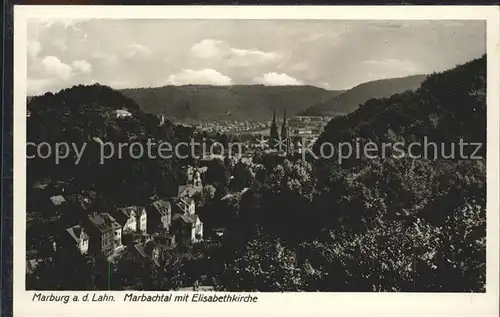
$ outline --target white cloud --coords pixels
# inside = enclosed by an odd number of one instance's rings
[[[265,52],[257,50],[241,49],[231,48],[230,52],[236,56],[246,58],[255,58],[263,60],[273,60],[279,58],[279,55],[275,53],[271,52]]]
[[[80,60],[78,61],[73,61],[72,64],[73,68],[77,71],[83,74],[90,74],[92,71],[92,67],[90,63],[84,60]]]
[[[38,58],[34,60],[28,70],[28,94],[31,95],[41,94],[50,91],[54,92],[64,88],[70,87],[77,84],[89,84],[93,82],[89,76],[92,71],[92,67],[90,63],[84,60],[74,61],[68,65],[55,56],[47,56],[42,58]]]
[[[189,84],[212,85],[217,85],[221,86],[233,84],[231,78],[213,69],[207,68],[208,69],[197,70],[185,69],[178,73],[169,76],[165,84],[172,85],[184,85]]]
[[[300,85],[304,84],[303,83],[295,78],[288,75],[284,73],[268,72],[270,73],[263,74],[262,76],[254,78],[254,82],[260,84],[271,86]]]
[[[135,43],[133,43],[127,46],[127,57],[130,58],[143,58],[143,59],[147,58],[152,54],[151,50],[147,47],[141,44]]]
[[[260,64],[278,61],[282,59],[282,55],[275,52],[267,52],[255,49],[247,49],[233,48],[227,43],[223,41],[211,39],[205,39],[192,46],[190,52],[196,57],[207,60],[217,60],[229,66],[238,67],[245,67]]]
[[[42,74],[46,77],[56,77],[65,80],[69,79],[73,75],[73,71],[72,67],[60,61],[58,57],[52,56],[45,56],[41,61],[38,67]]]
[[[51,90],[64,81],[66,87],[85,82],[90,77],[104,84],[118,80],[131,81],[127,86],[148,87],[164,83],[172,73],[171,82],[178,82],[197,73],[179,71],[214,69],[231,79],[231,84],[251,84],[259,76],[258,80],[266,84],[286,84],[299,82],[326,87],[328,82],[332,89],[347,88],[374,79],[404,76],[449,68],[481,55],[485,49],[484,37],[485,31],[484,21],[463,21],[463,25],[440,21],[426,22],[420,21],[404,22],[402,27],[390,26],[382,29],[370,27],[371,21],[349,21],[319,20],[315,21],[225,20],[216,21],[155,19],[147,22],[134,19],[92,19],[87,21],[72,19],[52,19],[48,21],[42,17],[37,20],[29,19],[26,32],[28,77],[33,87],[45,87]],[[60,62],[74,69],[68,80],[61,79],[70,71],[62,64],[56,74],[48,76],[42,61],[45,56],[57,56]],[[84,75],[72,61],[87,61],[91,66],[91,75]],[[65,39],[67,49],[63,51],[54,45],[54,41]],[[158,32],[173,29],[183,31],[162,33],[162,40],[158,41]],[[262,76],[270,71],[278,74]],[[141,54],[131,59],[127,55]],[[226,77],[222,82],[230,82]]]
[[[205,39],[197,43],[192,46],[190,52],[195,56],[204,59],[208,59],[220,56],[226,48],[226,43],[222,41],[218,40],[210,39]]]

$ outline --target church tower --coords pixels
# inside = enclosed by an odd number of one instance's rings
[[[275,109],[273,109],[273,117],[270,129],[270,139],[269,143],[272,150],[276,146],[278,139],[279,141],[278,127],[277,129],[276,118]]]
[[[285,107],[284,112],[283,121],[281,129],[281,139],[283,142],[285,146],[285,148],[280,149],[283,150],[288,153],[288,152],[290,148],[289,143],[290,143],[288,130],[286,113],[286,109]]]
[[[198,169],[196,168],[193,173],[192,185],[196,187],[202,187],[201,175]]]

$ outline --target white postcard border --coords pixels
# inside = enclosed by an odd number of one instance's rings
[[[498,6],[365,6],[361,7],[339,6],[290,7],[284,6],[126,6],[15,6],[14,11],[14,214],[14,302],[13,306],[14,316],[135,316],[139,315],[198,316],[387,316],[459,316],[498,316],[499,291],[499,153],[500,57],[500,27]],[[33,291],[25,291],[26,213],[26,134],[27,20],[40,19],[88,19],[92,18],[123,19],[296,19],[387,20],[487,20],[487,86],[488,90],[487,173],[487,294],[375,293],[257,293],[259,300],[258,304],[238,303],[128,303],[122,301],[125,292],[94,292],[113,294],[118,300],[113,303],[85,303],[69,304],[32,302]],[[68,295],[87,292],[60,292]]]

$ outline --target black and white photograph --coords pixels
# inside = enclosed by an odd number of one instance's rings
[[[391,292],[486,293],[487,205],[487,22],[479,19],[277,19],[45,18],[41,16],[26,21],[26,119],[25,290],[30,291],[127,291],[265,292]],[[33,300],[43,301],[44,294]]]

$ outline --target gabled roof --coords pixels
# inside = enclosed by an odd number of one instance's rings
[[[148,241],[144,243],[139,243],[134,245],[134,247],[140,254],[142,256],[146,258],[152,256],[153,250],[155,246],[155,243],[152,241]]]
[[[154,241],[158,244],[166,244],[170,245],[173,242],[175,242],[175,234],[174,234],[171,232],[163,232],[154,237]]]
[[[58,195],[50,197],[51,202],[56,206],[59,206],[66,202],[65,198],[61,195]]]
[[[125,225],[127,222],[131,217],[132,213],[134,213],[136,217],[140,216],[138,211],[142,210],[142,207],[136,206],[129,206],[125,207],[117,208],[113,213],[113,215],[118,222],[122,225]]]
[[[193,203],[194,203],[194,199],[186,197],[182,197],[184,198],[175,198],[172,200],[175,204],[176,207],[180,209],[183,213],[187,213],[188,211],[189,206]]]
[[[174,221],[181,221],[187,224],[194,224],[196,223],[198,219],[198,215],[194,214],[195,215],[179,214],[175,214],[173,218]]]
[[[144,244],[140,243],[136,244],[135,243],[134,247],[139,253],[142,256],[146,258],[147,256],[148,258],[148,256],[145,251],[144,246]]]
[[[89,215],[89,219],[92,223],[100,232],[104,232],[115,229],[121,228],[120,224],[108,213],[103,213],[99,214]]]
[[[80,239],[81,237],[84,239],[89,239],[89,237],[83,230],[80,225],[78,225],[71,227],[66,229],[66,230],[75,241],[75,242],[80,243]]]
[[[126,109],[117,109],[116,112],[117,115],[127,116],[132,114]]]
[[[178,197],[191,197],[195,195],[196,193],[201,192],[202,192],[203,188],[200,186],[196,186],[189,184],[187,185],[185,185],[179,186],[178,193]]]
[[[154,208],[156,210],[160,213],[161,216],[164,216],[171,212],[171,206],[170,202],[163,200],[156,200],[151,204]]]
[[[104,143],[101,138],[97,137],[93,137],[92,139],[97,143],[104,144]]]
[[[222,160],[222,162],[225,158],[225,156],[224,155],[216,154],[212,154],[210,155],[204,156],[204,157],[200,159],[203,161],[210,161],[216,159]]]
[[[117,212],[118,212],[124,215],[125,217],[130,218],[132,215],[133,212],[136,216],[138,213],[138,207],[136,206],[127,206],[129,207],[125,207],[117,208]]]

